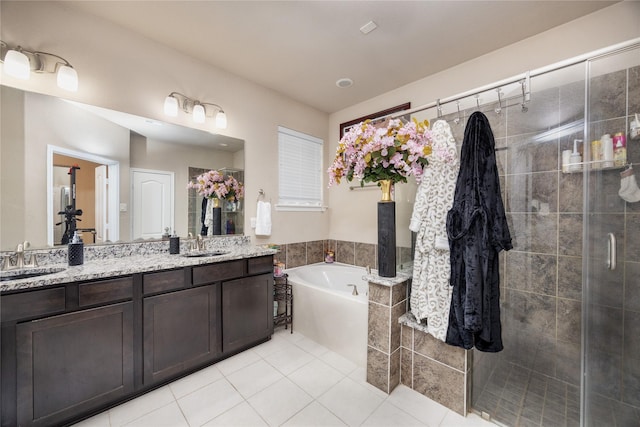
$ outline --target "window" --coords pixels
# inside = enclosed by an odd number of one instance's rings
[[[322,156],[323,140],[315,137],[279,126],[278,131],[279,185],[279,204],[275,207],[279,210],[322,210]]]

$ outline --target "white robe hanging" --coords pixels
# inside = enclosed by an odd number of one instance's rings
[[[411,296],[411,311],[418,321],[426,319],[428,332],[439,340],[445,341],[446,337],[452,292],[452,288],[449,283],[450,277],[450,263],[446,225],[447,212],[451,209],[454,197],[455,187],[459,166],[455,139],[453,138],[449,124],[443,120],[437,120],[432,127],[433,150],[418,189],[409,228],[417,233],[413,269],[413,276]]]

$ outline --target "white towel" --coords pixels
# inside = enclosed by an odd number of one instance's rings
[[[258,236],[271,236],[271,204],[268,202],[258,201],[257,206],[256,223],[255,234]]]
[[[208,237],[213,235],[213,205],[214,207],[213,201],[210,197],[207,201],[205,219],[205,223],[204,225],[208,228],[207,233]]]

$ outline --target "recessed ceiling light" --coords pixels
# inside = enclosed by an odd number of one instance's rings
[[[338,86],[340,88],[345,88],[349,87],[353,85],[353,81],[351,79],[347,78],[341,78],[336,81],[336,86]]]
[[[371,21],[369,21],[361,27],[360,26],[360,30],[364,35],[369,34],[369,33],[377,28],[377,24],[375,22]]]
[[[219,143],[219,145],[223,147],[227,147],[229,145],[225,143]]]

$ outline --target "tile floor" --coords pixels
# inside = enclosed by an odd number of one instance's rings
[[[300,334],[278,329],[270,341],[246,351],[93,417],[75,425],[81,427],[139,426],[143,427],[222,426],[422,426],[435,427],[496,426],[474,414],[464,417],[400,384],[389,396],[365,382],[365,369]]]

